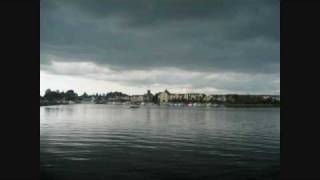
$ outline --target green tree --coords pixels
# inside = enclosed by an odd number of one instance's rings
[[[64,96],[67,101],[72,100],[70,101],[75,101],[78,97],[77,93],[76,93],[72,90],[68,90],[64,95]]]

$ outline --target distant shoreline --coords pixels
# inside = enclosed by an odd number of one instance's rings
[[[154,106],[165,107],[163,106],[172,107],[197,107],[202,108],[206,107],[217,108],[225,107],[226,108],[259,108],[257,107],[266,108],[280,108],[280,106],[278,103],[277,105],[273,104],[221,104],[217,106],[208,106],[201,104],[202,105],[193,106],[189,106],[185,105],[181,106],[176,106],[165,104],[154,104],[150,105],[138,105],[142,107],[145,106]],[[73,105],[75,104],[61,103],[48,103],[44,104],[40,104],[40,107],[45,106],[63,105]],[[129,106],[129,104],[104,104],[107,105],[125,105]],[[77,104],[89,104],[87,103],[74,103]],[[91,104],[97,104],[95,103],[88,103]]]
[[[230,104],[226,105],[223,106],[227,107],[231,107],[233,108],[240,107],[249,107],[247,108],[252,107],[267,107],[265,108],[272,107],[276,107],[280,108],[280,105],[270,104]]]
[[[69,105],[68,103],[53,103],[53,102],[40,103],[40,108],[41,106],[54,106],[54,105]],[[70,105],[71,105],[71,104]]]

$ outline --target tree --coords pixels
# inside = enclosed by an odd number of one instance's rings
[[[81,97],[82,98],[88,98],[89,97],[87,93],[85,91]]]
[[[64,96],[67,101],[71,100],[69,101],[75,101],[77,99],[78,95],[72,90],[68,90],[64,95]]]
[[[49,89],[47,90],[46,91],[44,97],[46,99],[49,101],[52,101],[61,100],[63,97],[61,93],[58,92],[60,91],[52,91]]]
[[[45,94],[50,94],[51,93],[51,89],[47,89],[45,92]]]
[[[159,104],[159,94],[161,93],[159,93],[155,94],[152,98],[152,102],[156,104]]]

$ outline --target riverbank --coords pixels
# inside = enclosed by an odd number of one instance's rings
[[[224,107],[228,107],[237,108],[237,107],[241,108],[246,107],[244,108],[249,108],[253,107],[251,108],[263,107],[267,108],[269,107],[273,108],[277,107],[280,108],[280,104],[225,104]]]
[[[47,106],[60,105],[67,105],[70,103],[64,103],[50,102],[40,102],[40,107],[43,106]]]
[[[232,108],[280,108],[280,104],[217,104],[213,105],[201,104],[190,105],[180,104],[176,104],[172,103],[174,104],[143,104],[137,105],[137,104],[135,105],[139,107],[148,106],[154,106],[165,107],[163,106],[170,107],[212,107],[217,108],[221,107]],[[66,103],[48,102],[42,102],[39,107],[44,106],[64,105],[81,104],[88,104],[86,103]],[[106,103],[106,105],[131,105],[127,103],[125,103],[121,104],[117,103]],[[97,103],[92,103],[95,104]]]

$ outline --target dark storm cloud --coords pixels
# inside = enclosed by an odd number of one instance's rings
[[[46,65],[50,60],[65,61],[90,61],[100,65],[104,65],[117,69],[151,69],[161,67],[175,67],[195,71],[201,71],[255,73],[263,73],[270,74],[279,72],[280,52],[279,31],[279,1],[271,0],[243,0],[239,1],[231,0],[89,0],[71,0],[67,1],[57,0],[42,0],[41,5],[41,18],[40,22],[41,42],[41,63]]]

